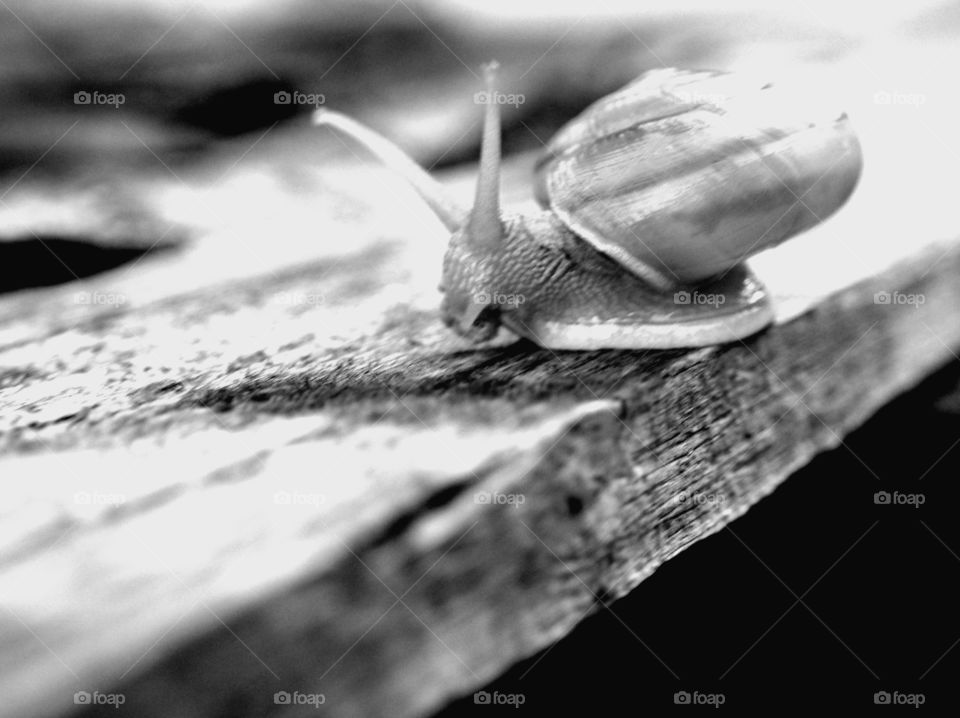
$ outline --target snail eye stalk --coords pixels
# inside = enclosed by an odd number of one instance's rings
[[[390,169],[404,178],[437,216],[452,234],[463,227],[469,213],[450,197],[443,186],[392,142],[383,136],[342,114],[325,109],[318,109],[313,116],[313,123],[318,126],[329,126],[347,135],[367,149]]]
[[[500,210],[500,198],[501,128],[499,107],[496,101],[496,74],[498,67],[497,63],[492,62],[483,67],[486,95],[486,100],[479,172],[473,209],[464,232],[472,247],[489,252],[496,250],[501,244],[503,237],[503,229]]]

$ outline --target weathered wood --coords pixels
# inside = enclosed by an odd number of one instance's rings
[[[625,594],[669,557],[743,513],[818,451],[833,447],[883,403],[953,357],[960,340],[960,229],[948,200],[954,188],[899,182],[901,154],[890,138],[891,109],[872,104],[872,92],[854,96],[868,164],[861,190],[836,219],[753,263],[778,298],[778,325],[745,341],[692,352],[550,352],[504,335],[480,350],[450,335],[438,322],[435,286],[444,237],[398,182],[367,167],[300,168],[295,189],[288,181],[292,151],[265,176],[261,165],[213,185],[202,204],[203,230],[177,249],[69,286],[13,294],[0,300],[0,472],[4,479],[0,533],[0,715],[56,715],[74,709],[73,691],[123,692],[126,710],[145,716],[316,714],[312,707],[275,705],[276,690],[325,695],[324,712],[336,716],[421,714],[489,679],[515,660],[562,636],[599,604]],[[924,117],[931,131],[911,148],[912,176],[934,176],[952,161],[933,141],[956,125],[946,112]],[[158,205],[188,221],[171,183]],[[469,196],[469,177],[451,177],[454,190]],[[511,197],[528,160],[513,166]]]
[[[821,309],[742,344],[683,355],[604,353],[556,355],[527,346],[458,354],[414,350],[415,363],[380,367],[381,377],[353,378],[358,396],[343,401],[344,387],[318,365],[284,379],[237,367],[234,387],[191,393],[145,420],[115,419],[92,425],[63,452],[30,451],[2,462],[7,496],[0,575],[3,689],[6,713],[58,713],[69,706],[74,689],[107,691],[130,668],[119,688],[139,715],[210,715],[229,703],[241,716],[270,712],[274,690],[324,693],[331,714],[414,714],[492,676],[506,664],[568,631],[597,602],[622,595],[674,553],[733,519],[818,451],[833,445],[878,406],[950,356],[945,344],[960,344],[957,317],[935,307],[960,306],[960,253],[954,248],[941,261],[946,272],[926,273],[930,254],[824,302]],[[282,403],[326,407],[295,418],[263,416],[251,407],[265,390]],[[928,298],[918,310],[873,304],[873,293],[893,286]],[[223,409],[229,396],[240,414],[221,418],[203,404]],[[284,491],[306,504],[276,503]],[[480,503],[480,496],[502,497],[511,503]],[[487,398],[491,386],[514,399]],[[182,391],[165,383],[155,393]],[[127,444],[130,452],[103,451]]]

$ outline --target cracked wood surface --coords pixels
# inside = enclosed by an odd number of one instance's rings
[[[628,592],[665,560],[742,514],[816,453],[835,446],[882,404],[952,358],[960,339],[960,240],[948,187],[900,181],[899,145],[889,139],[902,120],[862,97],[859,105],[867,173],[849,206],[826,224],[752,263],[777,298],[778,325],[742,342],[688,352],[551,352],[504,335],[480,349],[449,335],[437,319],[436,283],[444,237],[401,184],[367,166],[250,163],[230,181],[206,186],[200,221],[172,199],[187,191],[177,183],[155,188],[171,223],[202,228],[175,248],[78,283],[0,297],[0,474],[5,479],[0,528],[0,715],[58,715],[73,711],[73,691],[123,692],[126,710],[142,716],[317,715],[313,706],[276,705],[274,692],[323,693],[325,715],[421,715],[493,678],[513,662],[563,636],[591,610]],[[943,112],[921,148],[910,151],[914,176],[937,176],[951,160],[933,141],[956,124]],[[507,195],[522,202],[529,157],[520,157],[507,172]],[[450,175],[452,190],[469,197],[470,176]],[[923,302],[876,301],[897,293]]]

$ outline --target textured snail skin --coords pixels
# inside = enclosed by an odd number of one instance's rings
[[[509,216],[504,219],[504,242],[495,256],[475,252],[456,234],[452,237],[444,262],[442,311],[446,325],[475,342],[491,338],[501,324],[517,334],[552,349],[659,348],[706,346],[746,336],[762,329],[774,318],[764,289],[743,266],[734,267],[724,276],[693,287],[678,285],[667,291],[654,287],[596,250],[568,228],[548,210],[538,214]],[[477,317],[471,325],[463,318]]]

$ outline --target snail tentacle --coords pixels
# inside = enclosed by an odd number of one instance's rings
[[[388,139],[341,113],[322,108],[313,113],[313,123],[318,126],[326,125],[341,131],[365,147],[390,169],[404,178],[437,216],[450,232],[455,232],[463,226],[468,216],[468,212],[449,196],[445,188],[426,171],[398,147]]]

